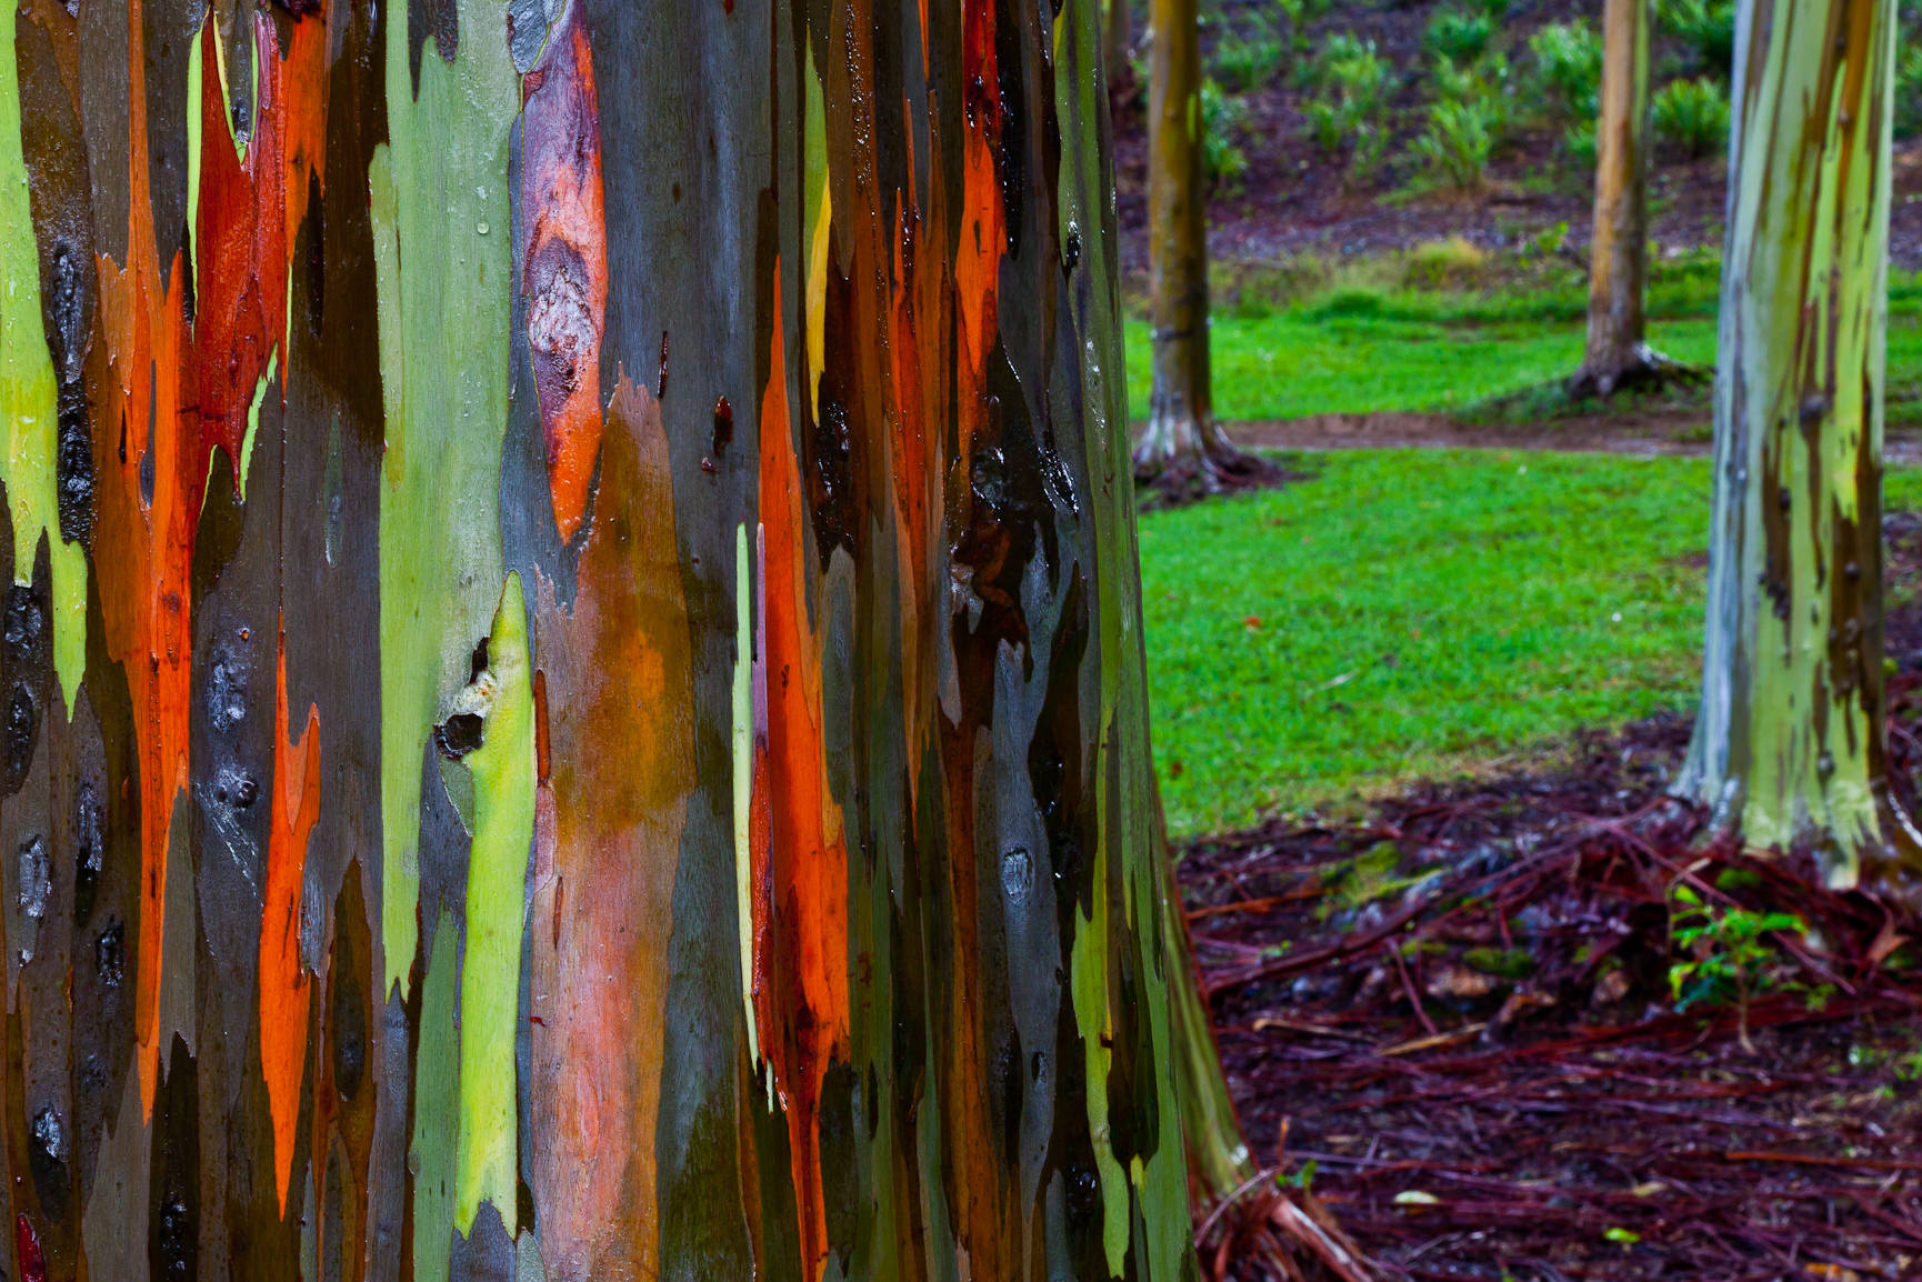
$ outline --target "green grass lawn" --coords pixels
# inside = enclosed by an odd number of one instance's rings
[[[1141,522],[1142,569],[1157,762],[1171,826],[1178,834],[1245,827],[1262,816],[1379,792],[1404,781],[1483,767],[1524,749],[1562,742],[1578,727],[1608,726],[1693,701],[1699,665],[1709,474],[1705,459],[1434,450],[1333,452],[1289,459],[1313,478],[1276,491],[1144,516]],[[1890,477],[1890,507],[1922,506],[1922,472],[1904,471]]]
[[[1348,291],[1277,310],[1217,314],[1211,328],[1214,401],[1217,415],[1228,420],[1287,419],[1328,412],[1449,411],[1564,378],[1579,365],[1584,335],[1582,300],[1565,292],[1540,296]],[[1715,354],[1714,304],[1692,277],[1690,287],[1651,294],[1650,341],[1679,361],[1710,366]],[[1914,385],[1922,371],[1922,289],[1904,279],[1892,290],[1889,341],[1892,398],[1914,401],[1922,390]],[[1130,409],[1135,420],[1147,417],[1151,374],[1148,324],[1137,317],[1126,324]]]

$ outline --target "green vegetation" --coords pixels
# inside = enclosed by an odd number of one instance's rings
[[[1247,155],[1234,139],[1246,119],[1246,107],[1239,99],[1225,94],[1212,78],[1204,78],[1200,95],[1203,130],[1202,147],[1205,178],[1212,187],[1233,189],[1245,178],[1248,165]]]
[[[1329,40],[1309,71],[1316,92],[1302,105],[1310,136],[1326,155],[1337,155],[1345,145],[1350,147],[1350,172],[1354,178],[1366,180],[1381,165],[1387,139],[1387,101],[1391,86],[1387,65],[1377,54],[1373,42],[1362,42],[1348,36]]]
[[[1261,88],[1274,79],[1280,70],[1286,47],[1273,21],[1257,9],[1248,20],[1248,28],[1245,32],[1232,26],[1224,26],[1208,61],[1209,74],[1222,86],[1231,92],[1242,93]]]
[[[1514,255],[1482,255],[1464,242],[1442,242],[1364,264],[1339,269],[1314,259],[1291,260],[1258,268],[1221,268],[1210,285],[1216,308],[1211,334],[1216,411],[1225,421],[1283,419],[1319,414],[1397,411],[1461,412],[1537,387],[1559,383],[1581,360],[1586,305],[1585,280],[1572,266],[1551,259],[1521,270]],[[1648,302],[1651,343],[1679,361],[1705,366],[1713,364],[1718,263],[1713,255],[1691,254],[1652,263]],[[1897,271],[1890,282],[1889,413],[1893,424],[1922,423],[1922,278]],[[1150,384],[1148,332],[1142,319],[1130,319],[1127,334],[1131,415],[1146,418]]]
[[[1309,478],[1281,490],[1151,514],[1141,521],[1142,568],[1156,753],[1170,825],[1179,834],[1244,827],[1266,814],[1383,792],[1403,782],[1498,766],[1519,751],[1562,743],[1576,728],[1609,726],[1694,700],[1701,644],[1709,479],[1707,460],[1516,452],[1427,450],[1339,452],[1285,460]],[[1890,507],[1922,506],[1922,471],[1891,473]]]
[[[1905,41],[1898,56],[1894,94],[1895,101],[1893,131],[1897,139],[1907,139],[1922,131],[1922,47]]]
[[[1475,12],[1451,5],[1437,10],[1429,22],[1424,37],[1427,48],[1435,55],[1459,65],[1471,64],[1487,52],[1496,29],[1495,19],[1487,12]]]
[[[1661,0],[1657,7],[1657,29],[1675,39],[1684,48],[1688,69],[1713,75],[1726,82],[1732,68],[1735,22],[1734,0]]]
[[[1726,145],[1730,121],[1730,110],[1724,87],[1713,78],[1702,77],[1692,80],[1677,80],[1668,84],[1654,96],[1651,108],[1652,123],[1658,139],[1673,146],[1692,158],[1703,158]]]
[[[1568,126],[1591,125],[1597,113],[1603,54],[1602,38],[1588,22],[1579,19],[1572,22],[1546,24],[1531,37],[1528,44],[1538,90],[1550,119]]]
[[[1778,954],[1769,937],[1778,933],[1799,938],[1807,931],[1802,921],[1787,913],[1761,913],[1739,907],[1707,903],[1689,886],[1677,883],[1673,888],[1670,924],[1675,948],[1688,959],[1669,965],[1671,993],[1678,1012],[1698,1003],[1717,1004],[1733,999],[1737,1003],[1740,1043],[1747,1052],[1754,1053],[1748,1030],[1748,1009],[1751,998],[1763,994],[1771,984],[1770,965]]]

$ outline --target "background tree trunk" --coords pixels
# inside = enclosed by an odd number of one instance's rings
[[[1586,346],[1582,367],[1570,382],[1572,396],[1601,396],[1656,379],[1663,363],[1646,344],[1644,304],[1647,245],[1647,141],[1650,0],[1606,0],[1604,11],[1604,61],[1596,139],[1597,159]]]
[[[496,3],[231,5],[149,0],[82,9],[33,0],[0,23],[0,252],[8,592],[0,684],[10,704],[0,829],[7,1010],[0,1095],[14,1278],[257,1278],[1179,1278],[1193,1271],[1169,986],[1188,979],[1163,930],[1117,303],[1098,7],[968,4]]]
[[[1196,0],[1150,0],[1148,162],[1153,386],[1149,422],[1133,454],[1136,480],[1176,497],[1195,492],[1214,492],[1265,474],[1265,465],[1235,449],[1213,418],[1209,371],[1207,221],[1200,94],[1202,79]]]
[[[1131,8],[1129,0],[1106,0],[1103,23],[1103,55],[1106,74],[1111,90],[1133,82],[1133,71],[1130,61],[1132,49]]]
[[[1818,842],[1831,885],[1853,886],[1863,874],[1917,870],[1915,836],[1888,792],[1884,743],[1882,556],[1880,520],[1894,9],[1887,0],[1747,1],[1739,11],[1734,91],[1736,127],[1723,275],[1715,429],[1715,481],[1703,698],[1680,791],[1715,808],[1717,821],[1757,848],[1782,848],[1805,838]]]

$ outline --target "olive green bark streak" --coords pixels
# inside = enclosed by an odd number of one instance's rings
[[[458,927],[450,910],[442,908],[430,937],[431,957],[421,995],[419,1045],[413,1087],[414,1119],[408,1165],[412,1177],[413,1275],[416,1282],[449,1282],[455,1199],[460,1067],[455,1003],[459,945]]]
[[[1150,0],[1149,193],[1153,387],[1149,425],[1133,456],[1137,473],[1148,476],[1179,465],[1197,468],[1209,457],[1231,449],[1212,418],[1210,379],[1205,189],[1200,108],[1201,68],[1195,0]]]
[[[535,817],[535,732],[523,592],[518,574],[509,574],[490,633],[488,683],[483,745],[465,758],[474,780],[474,826],[466,899],[466,933],[461,977],[460,1118],[455,1228],[469,1235],[481,1202],[491,1200],[511,1237],[516,1231],[516,1040],[525,884]]]
[[[386,448],[379,506],[384,988],[406,987],[417,944],[419,788],[427,733],[468,678],[471,652],[485,630],[504,575],[498,515],[499,464],[506,423],[510,308],[513,295],[507,181],[508,140],[519,89],[508,51],[504,5],[488,0],[459,0],[457,59],[449,66],[430,46],[422,54],[418,99],[410,92],[409,47],[425,38],[408,33],[406,5],[389,9],[386,56],[390,141],[376,150],[369,173],[375,245]]]
[[[1738,24],[1730,213],[1725,246],[1716,395],[1716,467],[1703,699],[1679,792],[1711,805],[1719,828],[1740,830],[1749,846],[1780,849],[1805,838],[1817,842],[1829,884],[1846,888],[1889,858],[1917,870],[1915,833],[1886,793],[1880,509],[1894,8],[1887,0],[1748,0]]]
[[[1604,62],[1596,136],[1597,156],[1586,345],[1583,363],[1572,384],[1577,394],[1606,396],[1619,388],[1656,376],[1667,363],[1647,346],[1644,303],[1647,245],[1647,178],[1648,76],[1650,25],[1649,0],[1606,0],[1604,15]]]
[[[13,536],[13,582],[23,585],[32,582],[38,546],[44,534],[50,548],[54,664],[71,719],[85,663],[86,566],[83,546],[63,540],[58,527],[56,478],[57,400],[54,371],[43,331],[38,260],[23,152],[19,82],[15,48],[17,7],[10,5],[0,23],[0,273],[6,278],[0,300],[0,419],[4,424],[4,453],[0,455],[0,483],[4,483]]]
[[[1161,929],[1168,958],[1172,1032],[1176,1046],[1175,1073],[1190,1172],[1207,1199],[1214,1202],[1229,1197],[1256,1173],[1222,1069],[1207,1002],[1201,993],[1177,880],[1164,835],[1158,834],[1157,848],[1165,869],[1164,892],[1161,898]]]
[[[1147,1234],[1149,1277],[1174,1279],[1194,1267],[1177,1073],[1156,1073],[1156,1108],[1161,1137],[1146,1163],[1137,1158],[1124,1174],[1113,1152],[1107,1116],[1109,1052],[1101,1035],[1121,994],[1111,990],[1111,931],[1129,931],[1145,947],[1135,992],[1146,1009],[1156,1065],[1177,1061],[1170,986],[1190,982],[1162,944],[1158,923],[1168,867],[1154,802],[1134,492],[1131,475],[1117,275],[1109,254],[1116,226],[1098,5],[1066,4],[1054,25],[1055,108],[1062,134],[1058,178],[1058,244],[1076,248],[1077,326],[1085,341],[1080,352],[1093,549],[1114,559],[1101,571],[1095,627],[1104,681],[1092,741],[1099,822],[1094,885],[1107,886],[1118,861],[1126,921],[1112,921],[1108,895],[1094,895],[1092,916],[1078,920],[1070,960],[1071,1001],[1083,1039],[1090,1131],[1095,1139],[1104,1210],[1104,1244],[1112,1272],[1121,1273],[1132,1211],[1121,1180],[1132,1185]]]

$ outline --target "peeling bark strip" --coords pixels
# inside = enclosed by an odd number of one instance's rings
[[[1848,888],[1867,875],[1908,882],[1922,861],[1915,833],[1888,792],[1885,761],[1880,514],[1894,9],[1886,0],[1827,0],[1809,5],[1750,0],[1739,11],[1734,99],[1737,115],[1723,281],[1716,408],[1716,468],[1703,700],[1680,791],[1713,806],[1720,822],[1764,850],[1807,840],[1819,845],[1830,884]]]
[[[7,973],[0,1210],[13,1224],[10,1277],[451,1282],[452,1278],[1177,1279],[1192,1270],[1178,1080],[1208,1076],[1185,974],[1155,837],[1096,4],[834,0],[827,4],[303,0],[275,6],[31,1],[0,19],[0,483],[4,483],[0,919]]]

